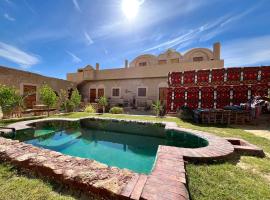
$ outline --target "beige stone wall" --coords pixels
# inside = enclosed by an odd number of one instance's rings
[[[148,54],[141,55],[137,57],[130,63],[129,67],[126,67],[114,69],[106,69],[102,70],[96,69],[89,65],[84,68],[79,69],[77,73],[71,73],[67,74],[67,80],[79,83],[86,80],[92,81],[120,79],[148,78],[167,77],[169,72],[185,71],[194,70],[207,69],[220,68],[224,68],[224,60],[220,59],[220,43],[215,43],[212,50],[204,48],[195,48],[188,51],[182,56],[179,52],[170,49],[163,53],[157,56],[152,55]],[[192,60],[197,57],[201,57],[202,61],[194,61]]]
[[[67,80],[75,82],[79,84],[79,89],[82,94],[85,101],[89,102],[90,96],[90,88],[96,89],[101,88],[105,88],[105,96],[111,98],[112,102],[121,102],[125,100],[131,101],[135,97],[139,103],[139,101],[145,101],[149,100],[156,101],[159,97],[159,87],[167,87],[167,78],[169,72],[174,72],[205,69],[224,68],[224,60],[220,59],[220,43],[215,43],[212,50],[204,48],[195,48],[188,51],[183,55],[176,51],[170,49],[163,53],[157,56],[149,54],[145,54],[137,57],[127,67],[127,61],[125,67],[121,68],[99,70],[99,65],[95,68],[89,65],[84,68],[78,69],[77,73],[71,73],[67,74]],[[147,96],[143,98],[137,96],[138,87],[147,87]],[[112,88],[120,88],[121,94],[119,98],[112,97]],[[199,58],[199,61],[194,61],[194,58]]]
[[[79,83],[85,80],[97,80],[95,81],[104,80],[120,79],[143,78],[167,77],[169,72],[185,71],[192,70],[208,69],[219,68],[224,68],[224,60],[213,60],[209,61],[193,62],[173,63],[173,64],[154,65],[142,67],[135,67],[115,69],[107,69],[98,71],[94,70],[88,73],[88,77],[85,72],[72,73],[67,75],[67,80],[72,81]]]
[[[16,88],[22,95],[23,91],[23,85],[32,85],[37,86],[37,89],[43,84],[45,83],[49,85],[57,92],[59,92],[61,88],[62,89],[74,88],[75,84],[69,81],[64,80],[55,78],[47,77],[37,74],[19,70],[4,67],[0,66],[0,84],[5,85],[12,86]],[[37,101],[38,99],[38,94],[37,96]]]
[[[89,102],[90,98],[90,89],[93,89],[104,88],[106,97],[111,98],[111,102],[116,103],[121,103],[125,100],[132,101],[133,97],[137,98],[137,102],[139,102],[143,103],[148,101],[149,103],[158,99],[159,95],[159,87],[168,87],[167,81],[167,77],[163,77],[165,78],[155,78],[133,79],[112,80],[94,81],[89,81],[81,86],[80,91],[83,97],[84,101]],[[141,87],[145,87],[147,92],[146,93],[146,97],[138,97],[137,90]],[[120,88],[120,97],[112,97],[112,88]]]

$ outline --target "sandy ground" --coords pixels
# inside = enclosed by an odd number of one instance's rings
[[[246,125],[235,125],[232,127],[240,128],[257,136],[263,137],[270,140],[270,114],[265,114],[261,116],[259,117],[261,118],[254,120],[250,126],[250,124]]]

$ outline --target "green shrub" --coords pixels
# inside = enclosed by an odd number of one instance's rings
[[[123,114],[124,112],[123,108],[119,107],[112,107],[109,112],[112,114]]]
[[[8,117],[10,114],[16,107],[21,105],[22,103],[22,98],[19,94],[17,90],[15,88],[3,85],[0,85],[0,102],[1,112],[3,113],[4,117]]]
[[[105,109],[108,104],[108,101],[106,97],[104,96],[103,96],[99,98],[98,105],[102,107],[102,112],[105,113]]]
[[[90,104],[91,105],[86,106],[85,110],[84,111],[88,113],[96,113],[96,111],[94,107]]]
[[[73,90],[71,95],[69,105],[70,103],[69,107],[70,105],[73,109],[73,111],[76,111],[80,105],[81,101],[81,95],[80,95],[78,90],[76,89],[74,90]]]
[[[52,88],[48,85],[46,85],[46,84],[42,86],[39,90],[39,94],[41,102],[47,106],[47,113],[49,117],[49,115],[50,109],[55,106],[58,100],[58,98],[56,94]]]

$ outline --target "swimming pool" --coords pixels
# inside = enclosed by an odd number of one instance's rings
[[[18,132],[14,138],[29,144],[63,153],[68,155],[91,159],[104,163],[110,166],[115,166],[119,168],[126,168],[141,173],[149,174],[151,171],[154,164],[159,144],[160,145],[173,146],[187,148],[196,148],[208,146],[207,140],[186,132],[182,132],[175,130],[165,130],[165,125],[161,123],[153,123],[133,122],[113,120],[89,119],[81,119],[83,120],[73,122],[57,120],[59,121],[46,121],[29,124],[35,129],[29,129]]]

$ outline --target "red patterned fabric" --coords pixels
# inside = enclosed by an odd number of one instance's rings
[[[173,102],[172,96],[172,92],[175,90],[171,88],[168,88],[167,99],[167,110],[171,112],[175,112],[176,110],[175,106],[171,106],[174,101]]]
[[[184,85],[194,85],[195,83],[195,71],[185,71],[183,75],[184,75]]]
[[[240,84],[241,70],[241,68],[227,68],[227,79],[226,84]]]
[[[243,69],[243,82],[247,84],[256,83],[257,81],[259,68],[257,67],[247,67]]]
[[[269,83],[270,81],[270,67],[268,66],[266,67],[261,67],[261,82],[264,83]]]
[[[201,108],[213,108],[214,106],[214,87],[202,87],[201,90]]]
[[[167,108],[169,112],[176,112],[178,108],[186,104],[192,108],[197,108],[199,103],[199,85],[203,86],[201,89],[201,108],[213,108],[216,101],[216,108],[222,108],[225,106],[230,105],[230,102],[237,105],[244,103],[248,101],[248,91],[251,90],[251,96],[257,95],[264,96],[268,95],[268,89],[270,89],[270,66],[266,66],[264,67],[256,67],[234,68],[227,68],[227,80],[228,81],[224,82],[225,69],[215,69],[211,71],[207,70],[199,70],[197,73],[197,86],[195,86],[195,71],[177,72],[169,73],[169,87],[167,99]],[[215,101],[214,97],[214,87],[216,87],[217,96]],[[210,84],[208,78],[209,72],[211,73],[211,81]],[[230,99],[230,90],[234,91],[233,92],[232,99]],[[187,91],[187,100],[185,100],[185,91]],[[243,78],[241,81],[241,74],[243,74]],[[183,85],[181,82],[183,76]],[[174,100],[173,97],[173,93],[174,95]]]
[[[270,88],[270,86],[267,86],[267,84],[255,84],[257,85],[252,85],[251,88],[251,95],[254,96],[267,96],[268,94],[268,88]]]
[[[242,103],[246,103],[248,100],[248,86],[246,85],[240,85],[236,86],[233,86],[233,104],[236,105],[240,105]]]
[[[174,101],[176,109],[176,110],[178,109],[185,104],[185,88],[183,87],[178,87],[180,88],[175,88],[174,92],[175,96]]]
[[[225,69],[213,69],[211,73],[212,74],[211,83],[214,85],[220,85],[224,84],[224,77]]]
[[[219,108],[224,108],[222,107],[226,106],[230,105],[230,86],[217,86],[216,90],[217,92],[216,107]]]
[[[171,78],[171,86],[176,87],[181,85],[182,74],[184,73],[181,72],[173,72],[170,74]]]
[[[187,91],[187,106],[194,109],[197,108],[198,108],[199,96],[199,87],[189,87]]]
[[[199,70],[197,73],[197,85],[208,85],[209,83],[209,76],[210,70]]]

